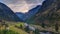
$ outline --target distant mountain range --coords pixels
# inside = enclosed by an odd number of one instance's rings
[[[17,22],[18,21],[23,21],[19,19],[19,18],[9,7],[2,3],[0,3],[0,20],[11,21]]]
[[[21,20],[25,21],[31,17],[32,16],[36,14],[41,7],[41,5],[37,5],[36,7],[31,9],[26,13],[16,12],[16,14]]]
[[[56,22],[57,20],[59,24],[60,20],[60,0],[45,0],[42,5],[41,7],[36,14],[26,21],[28,23],[38,24],[45,23],[45,24],[48,23],[52,24]]]

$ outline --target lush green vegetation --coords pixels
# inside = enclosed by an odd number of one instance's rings
[[[21,26],[19,25],[24,25],[24,23],[20,22],[18,23],[8,23],[9,31],[7,30],[5,30],[5,26],[1,26],[0,31],[0,33],[4,34],[6,31],[6,34],[29,34],[22,29],[18,28],[19,27]],[[15,27],[16,26],[18,27]],[[2,30],[1,31],[1,29],[2,29]]]
[[[8,23],[9,27],[9,32],[8,30],[4,30],[4,26],[2,30],[1,32],[0,30],[0,33],[4,34],[6,31],[6,34],[29,34],[25,31],[24,27],[24,23],[22,22],[19,23],[9,24]],[[41,30],[39,32],[43,30],[45,30],[42,32],[47,31],[53,30],[50,32],[55,32],[54,28],[55,30],[55,27],[54,26],[48,27],[46,25],[46,28],[42,28],[41,25],[35,25],[31,24],[29,25],[34,26],[38,28],[38,30]],[[22,29],[21,27],[22,24]],[[16,26],[18,27],[15,27]],[[49,29],[51,30],[48,30]],[[60,30],[59,31],[60,33]]]
[[[11,30],[2,30],[1,29],[0,34],[20,34],[16,32]]]

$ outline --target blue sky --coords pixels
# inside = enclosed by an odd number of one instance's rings
[[[0,0],[0,2],[1,2],[5,4],[11,8],[14,12],[21,12],[24,13],[29,11],[27,10],[29,10],[37,6],[37,5],[41,5],[44,0]]]

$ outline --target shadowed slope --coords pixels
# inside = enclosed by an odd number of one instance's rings
[[[0,19],[2,19],[8,21],[20,21],[20,20],[17,16],[16,14],[15,16],[15,14],[9,7],[2,3],[0,3]]]

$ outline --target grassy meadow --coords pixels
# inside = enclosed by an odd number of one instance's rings
[[[12,33],[17,34],[29,34],[22,29],[18,28],[17,27],[21,27],[20,26],[22,23],[22,25],[25,24],[21,22],[19,23],[11,23],[13,24],[8,23],[9,29],[6,34],[14,34]],[[0,33],[3,34],[4,34],[5,28],[5,26],[1,26],[0,29]],[[16,28],[15,26],[17,26]]]

